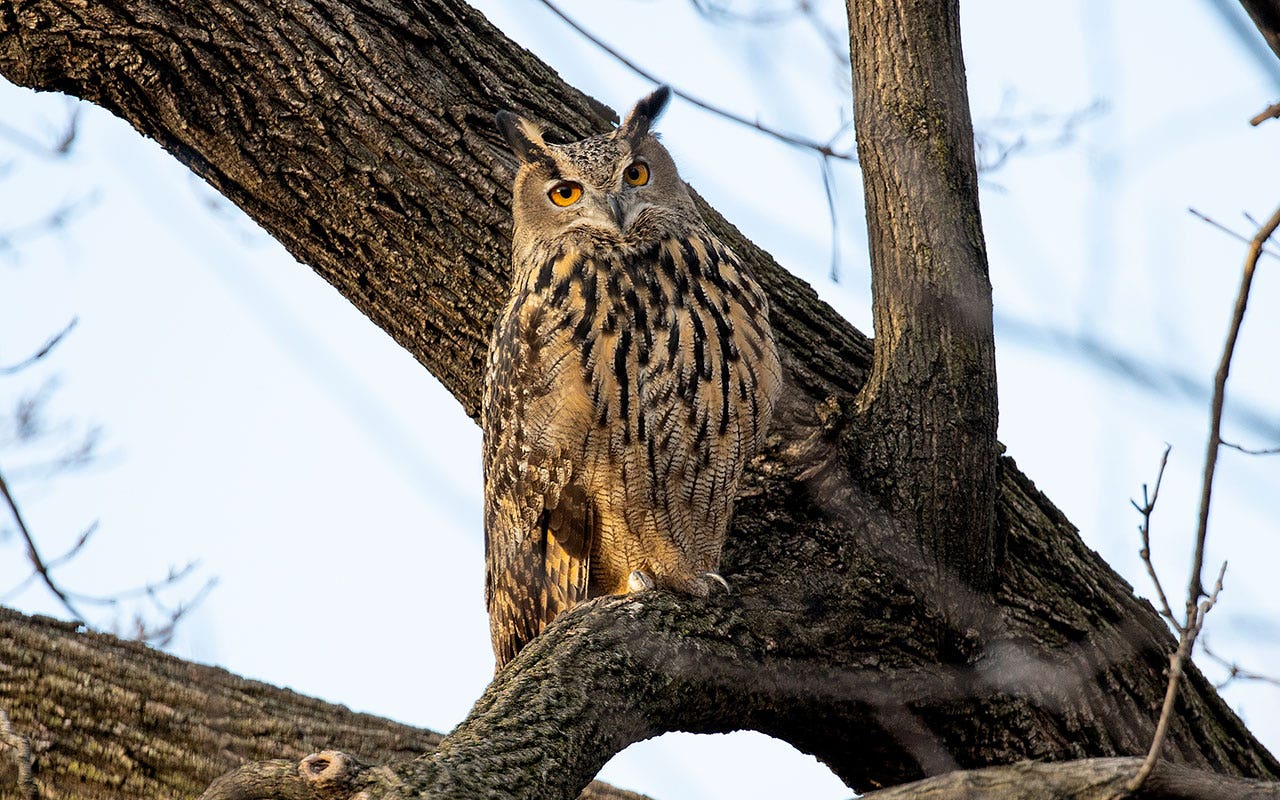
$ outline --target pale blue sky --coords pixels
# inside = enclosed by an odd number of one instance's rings
[[[40,455],[0,440],[0,460],[45,551],[56,555],[95,519],[101,528],[86,552],[58,575],[81,592],[133,587],[195,557],[220,584],[180,631],[174,652],[358,708],[446,732],[463,719],[493,668],[482,598],[479,431],[429,374],[333,291],[151,143],[99,110],[85,109],[81,140],[65,162],[33,158],[0,140],[0,163],[15,161],[0,187],[0,229],[12,228],[70,198],[93,197],[63,236],[34,239],[0,263],[0,365],[19,358],[76,315],[80,326],[51,357],[18,378],[0,378],[5,404],[57,375],[56,416],[102,425],[104,458],[92,469],[48,481],[22,473]],[[980,128],[999,132],[1001,116],[1059,115],[1102,101],[1107,109],[1080,126],[1070,146],[1018,156],[984,181],[983,204],[998,319],[1002,439],[1021,466],[1071,518],[1089,544],[1147,596],[1130,499],[1152,478],[1165,441],[1174,447],[1154,531],[1157,563],[1172,588],[1185,586],[1208,400],[1168,387],[1170,372],[1209,386],[1245,248],[1187,213],[1192,205],[1240,232],[1280,204],[1280,121],[1252,129],[1245,120],[1280,95],[1277,65],[1253,58],[1207,0],[1100,0],[1054,4],[972,0],[963,9],[972,110]],[[847,80],[805,21],[768,29],[708,23],[678,0],[564,1],[563,7],[592,31],[677,87],[780,128],[825,140],[848,118]],[[860,183],[852,165],[835,165],[841,281],[830,281],[831,233],[816,159],[675,100],[659,126],[685,177],[730,219],[866,331],[870,316]],[[1253,668],[1280,673],[1280,598],[1272,579],[1280,553],[1280,460],[1225,453],[1222,460],[1209,546],[1210,562],[1231,558],[1226,591],[1205,633],[1214,648]],[[601,777],[665,800],[794,797],[835,800],[850,794],[813,760],[756,734],[724,737],[671,736],[635,746],[612,762]],[[1239,412],[1229,418],[1229,435],[1257,447],[1280,445],[1276,343],[1280,341],[1280,282],[1273,259],[1260,272],[1229,390]],[[537,1],[489,0],[476,4],[497,25],[587,93],[623,109],[651,87],[568,30]],[[1280,747],[1280,689],[1236,683],[1224,694],[1272,748]],[[57,124],[65,102],[0,85],[0,122],[34,132]],[[0,543],[0,594],[26,574],[21,549],[12,537]],[[35,587],[4,601],[26,611],[59,612]],[[316,615],[342,635],[316,640]],[[1097,349],[1129,360],[1100,367]],[[826,15],[840,23],[842,4],[827,3]],[[193,578],[173,598],[198,589]]]

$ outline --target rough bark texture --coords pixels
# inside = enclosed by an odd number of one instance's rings
[[[294,764],[306,755],[331,746],[373,761],[407,760],[437,747],[441,736],[316,700],[280,688],[238,677],[224,670],[185,662],[134,642],[79,630],[76,625],[42,617],[28,617],[0,607],[0,708],[8,713],[14,733],[29,740],[35,759],[35,779],[40,798],[173,798],[197,796],[213,779],[249,759],[288,758]],[[0,800],[18,799],[12,752],[0,746]],[[582,800],[644,800],[641,796],[596,783]]]
[[[1280,57],[1280,0],[1241,0],[1241,3],[1271,49]]]
[[[564,616],[496,678],[467,721],[424,758],[362,773],[379,782],[374,797],[434,788],[434,796],[572,797],[601,763],[627,743],[667,730],[717,731],[754,727],[816,754],[854,789],[876,788],[954,769],[1017,761],[1139,754],[1150,740],[1172,640],[1151,608],[1083,544],[1071,524],[1005,459],[994,491],[996,532],[1007,541],[1007,555],[988,593],[944,581],[915,545],[913,520],[904,528],[859,484],[855,398],[873,361],[869,342],[710,210],[716,232],[752,265],[769,292],[789,383],[769,449],[751,470],[723,566],[736,594],[700,602],[661,594],[597,601]],[[0,0],[0,73],[27,86],[66,91],[101,104],[155,139],[244,209],[435,373],[475,417],[486,336],[508,281],[509,167],[491,118],[502,107],[544,120],[566,139],[604,130],[608,115],[456,0],[245,0],[188,4],[140,0]],[[1280,768],[1192,667],[1166,753],[1172,760],[1224,773],[1275,778]],[[115,704],[107,696],[67,728],[85,751],[114,746]],[[38,687],[5,698],[32,725],[73,717],[44,709]],[[248,759],[308,737],[266,730],[256,742],[216,747]],[[348,762],[310,761],[318,779]],[[91,682],[95,646],[82,645]],[[170,747],[159,733],[151,746]]]
[[[922,554],[942,580],[958,580],[985,589],[994,577],[998,550],[993,516],[998,454],[996,380],[991,289],[979,209],[973,135],[961,48],[958,3],[953,0],[848,0],[854,104],[859,157],[862,168],[872,270],[875,352],[871,372],[857,401],[858,412],[851,438],[859,482],[908,519]]]
[[[1088,759],[1062,764],[1044,764],[1025,762],[1009,766],[954,773],[864,795],[864,800],[966,800],[970,798],[991,798],[1001,800],[1110,800],[1126,796],[1125,787],[1141,766],[1142,759]],[[1158,797],[1162,800],[1269,800],[1280,797],[1280,784],[1226,778],[1160,763],[1140,791],[1128,796],[1135,800]]]

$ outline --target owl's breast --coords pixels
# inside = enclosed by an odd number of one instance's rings
[[[779,372],[763,293],[729,249],[708,233],[663,239],[647,246],[594,252],[568,246],[545,254],[528,270],[508,313],[509,338],[517,339],[516,351],[527,433],[573,437],[585,456],[617,462],[643,460],[649,466],[728,458],[741,461],[756,451],[774,401]]]
[[[704,463],[729,451],[736,460],[755,452],[771,409],[779,373],[764,295],[731,251],[709,234],[664,239],[650,247],[597,260],[587,276],[595,285],[592,303],[581,306],[574,331],[582,354],[583,381],[592,388],[600,426],[611,430],[611,452],[635,448],[650,462],[661,461],[662,451],[679,450],[697,455]]]

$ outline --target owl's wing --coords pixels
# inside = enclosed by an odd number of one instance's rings
[[[582,486],[581,467],[565,451],[565,405],[573,406],[560,375],[567,358],[560,352],[563,328],[548,317],[537,298],[525,297],[523,303],[514,301],[500,320],[491,343],[483,409],[485,486],[486,598],[497,665],[499,669],[558,615],[587,598],[591,546],[598,524],[594,507]]]

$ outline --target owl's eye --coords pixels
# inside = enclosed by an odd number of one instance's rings
[[[566,207],[574,204],[582,197],[582,186],[574,182],[564,181],[552,187],[548,194],[552,202],[556,205],[562,207]]]
[[[649,169],[645,163],[638,161],[631,164],[624,172],[623,176],[626,183],[632,186],[641,186],[648,183],[650,176]]]

